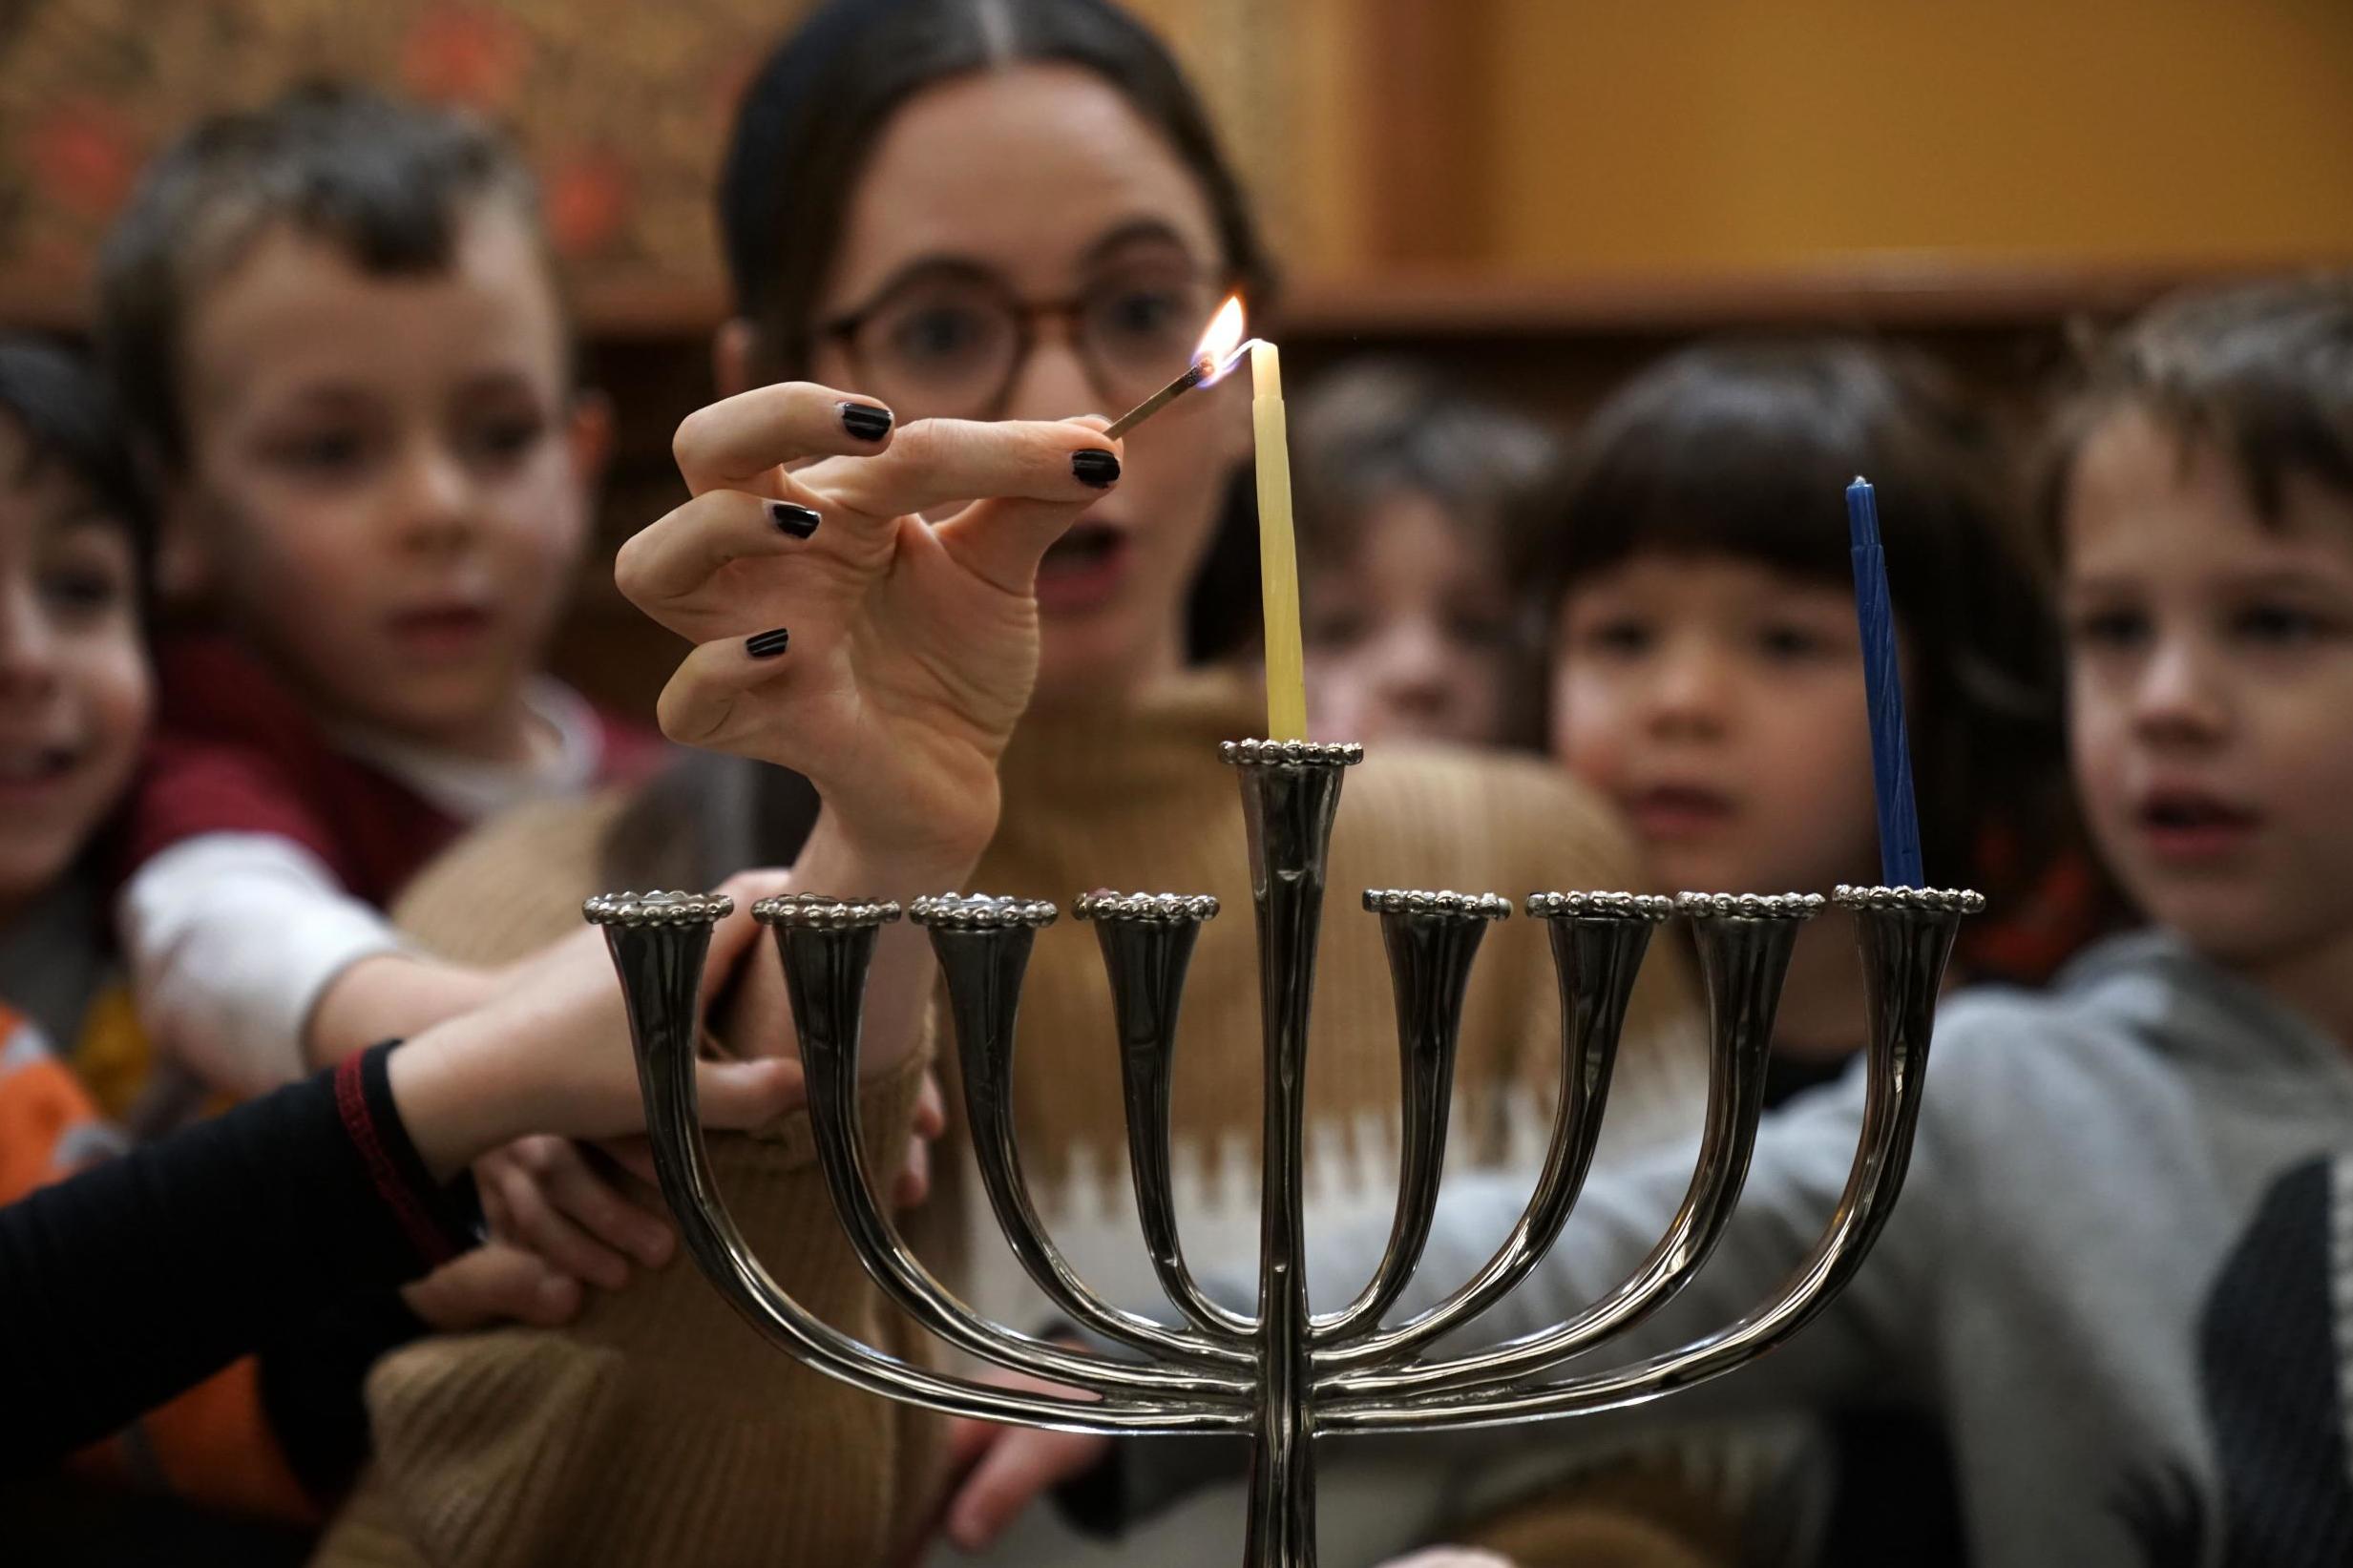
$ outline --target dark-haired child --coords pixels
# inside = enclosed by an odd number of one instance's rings
[[[1504,522],[1553,455],[1554,442],[1540,427],[1498,408],[1469,400],[1412,366],[1373,362],[1344,366],[1321,378],[1301,404],[1293,433],[1311,727],[1321,738],[1370,742],[1416,738],[1488,745],[1522,737],[1527,654],[1506,572]]]
[[[2045,507],[2061,575],[2072,772],[2098,849],[2150,927],[2085,953],[2044,994],[1987,990],[1949,1002],[1940,1018],[1905,1192],[1867,1265],[1830,1307],[1778,1351],[1723,1381],[1645,1409],[1651,1416],[1878,1399],[1936,1415],[1954,1438],[1970,1552],[1988,1568],[2222,1563],[2321,1568],[2353,1559],[2353,1475],[2346,1464],[2347,1234],[2353,1234],[2353,280],[2328,278],[2201,293],[2157,306],[2116,341],[2063,418]],[[1812,1241],[1845,1179],[1861,1120],[1862,1084],[1853,1077],[1767,1118],[1733,1226],[1708,1269],[1625,1348],[1639,1353],[1715,1329],[1768,1298]],[[1664,1160],[1595,1175],[1568,1239],[1481,1328],[1504,1337],[1558,1321],[1608,1289],[1652,1245],[1687,1184],[1689,1163]],[[1447,1198],[1420,1278],[1439,1286],[1478,1265],[1457,1237],[1526,1201],[1483,1180]],[[1387,1238],[1370,1230],[1343,1234],[1316,1260],[1324,1300],[1355,1285]],[[1168,1481],[1166,1445],[1135,1444],[1127,1462],[1139,1496]],[[1039,1475],[1067,1472],[1068,1453],[1043,1449]]]
[[[61,352],[21,341],[0,340],[0,1202],[120,1146],[73,1071],[76,1056],[102,1072],[120,1056],[130,1015],[106,936],[102,831],[114,819],[133,776],[153,703],[143,628],[144,584],[153,543],[153,512],[110,406],[89,374]]]
[[[161,737],[130,826],[136,866],[120,911],[148,1015],[165,1048],[214,1085],[243,1093],[269,1087],[474,994],[465,977],[405,955],[377,909],[462,826],[520,800],[587,787],[646,751],[538,668],[580,554],[606,427],[600,407],[576,392],[568,327],[527,174],[503,141],[470,118],[316,87],[197,126],[154,164],[106,246],[101,272],[100,346],[140,434],[163,468],[174,554],[220,615],[228,638],[178,640],[161,651]]]
[[[2011,505],[2012,463],[1987,421],[1923,358],[1858,341],[1706,345],[1667,358],[1605,402],[1573,446],[1556,481],[1522,515],[1516,567],[1550,624],[1545,722],[1552,755],[1620,805],[1644,844],[1658,889],[1777,892],[1879,880],[1867,713],[1841,490],[1859,470],[1874,480],[1884,519],[1928,865],[1939,881],[2012,892],[1990,852],[2048,844],[2061,792],[2055,631]],[[1861,983],[1843,934],[1824,921],[1802,936],[1779,1010],[1774,1099],[1837,1075],[1864,1040]]]
[[[159,651],[159,735],[126,826],[131,871],[117,909],[145,1019],[164,1064],[131,1113],[143,1128],[168,1124],[206,1092],[252,1095],[473,1005],[494,978],[407,949],[380,911],[422,865],[468,826],[525,800],[580,791],[642,768],[657,748],[539,671],[542,652],[579,559],[607,427],[601,405],[578,391],[566,317],[528,176],[508,144],[470,117],[319,86],[197,125],[145,175],[101,258],[100,348],[140,436],[166,477],[167,559],[219,616],[221,634],[170,638]],[[620,1284],[625,1253],[659,1262],[668,1235],[653,1218],[613,1206],[570,1165],[544,1189],[585,1194],[560,1205],[518,1171],[486,1182],[486,1203],[501,1229],[533,1235],[583,1280]],[[583,1233],[562,1207],[609,1217]]]

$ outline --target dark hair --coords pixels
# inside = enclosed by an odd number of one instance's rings
[[[136,460],[115,404],[103,383],[81,359],[53,345],[21,337],[0,336],[0,418],[14,424],[26,438],[29,472],[36,474],[51,465],[58,466],[86,491],[99,516],[122,529],[132,544],[141,605],[153,602],[149,592],[156,540],[156,511],[140,464]]]
[[[1638,554],[1731,555],[1801,577],[1844,585],[1853,581],[1842,490],[1859,471],[1879,492],[1893,605],[1915,652],[1909,725],[1922,794],[1923,857],[1937,879],[1985,885],[1989,836],[2025,849],[2006,857],[2032,872],[2060,818],[2057,640],[2044,595],[2019,542],[2009,462],[1997,431],[1933,364],[1914,353],[1850,339],[1709,345],[1677,353],[1635,378],[1598,410],[1566,457],[1557,481],[1520,519],[1514,553],[1516,578],[1528,584],[1548,622],[1576,583]]]
[[[2037,540],[2050,562],[2060,557],[2066,495],[2081,448],[2095,428],[2128,409],[2148,415],[2185,445],[2209,442],[2234,465],[2259,519],[2279,522],[2286,481],[2298,473],[2353,495],[2353,275],[2332,273],[2186,291],[2157,303],[2090,354],[2054,416],[2036,488]]]
[[[179,137],[150,165],[100,252],[97,341],[102,362],[140,436],[169,465],[187,455],[179,359],[191,303],[202,288],[238,263],[264,232],[281,223],[337,246],[370,276],[425,276],[447,269],[468,212],[486,201],[505,203],[538,230],[536,186],[509,143],[492,127],[461,112],[400,103],[358,88],[313,83],[294,89],[262,109],[208,116]]]
[[[1259,304],[1270,296],[1274,277],[1238,180],[1223,157],[1205,110],[1164,46],[1143,24],[1103,0],[830,0],[771,53],[742,103],[721,178],[718,216],[738,314],[758,327],[763,373],[784,380],[804,372],[811,347],[809,335],[856,184],[886,123],[913,95],[956,77],[1031,61],[1080,66],[1114,89],[1171,147],[1208,199],[1232,280]]]
[[[1365,360],[1344,365],[1319,377],[1301,403],[1292,439],[1296,517],[1302,551],[1335,559],[1353,548],[1355,529],[1368,512],[1402,491],[1438,502],[1469,526],[1500,532],[1531,487],[1545,475],[1556,455],[1557,441],[1544,427],[1502,408],[1481,402],[1409,361]]]

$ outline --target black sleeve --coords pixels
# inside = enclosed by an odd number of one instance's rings
[[[107,1434],[137,1415],[357,1290],[409,1280],[467,1244],[465,1213],[431,1182],[395,1111],[384,1068],[389,1047],[378,1046],[302,1084],[288,1086],[0,1208],[0,1474],[47,1461]]]
[[[364,1396],[365,1378],[379,1359],[431,1331],[395,1289],[380,1289],[344,1302],[290,1337],[261,1346],[256,1362],[263,1412],[298,1481],[314,1500],[328,1507],[349,1488],[368,1456],[370,1436]]]

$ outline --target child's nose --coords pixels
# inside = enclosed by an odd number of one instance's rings
[[[2227,728],[2230,711],[2211,661],[2190,638],[2160,640],[2144,665],[2132,695],[2134,729],[2146,740],[2175,742],[2212,741]]]
[[[1685,645],[1669,649],[1662,657],[1649,690],[1649,713],[1652,728],[1664,733],[1704,737],[1719,736],[1727,726],[1730,705],[1729,681],[1724,660],[1704,647]]]
[[[1446,641],[1435,627],[1418,618],[1408,618],[1392,625],[1381,638],[1376,649],[1376,681],[1383,702],[1394,711],[1428,715],[1443,708],[1451,689],[1452,663]]]
[[[473,531],[478,499],[473,479],[462,458],[436,442],[419,442],[399,467],[391,509],[404,541],[419,548],[445,548],[467,537]]]
[[[55,688],[57,676],[55,630],[42,609],[36,593],[30,583],[18,583],[0,593],[0,697],[16,701],[44,697]]]

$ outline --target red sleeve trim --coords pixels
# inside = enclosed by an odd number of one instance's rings
[[[371,1184],[420,1256],[434,1265],[447,1261],[456,1254],[411,1187],[403,1180],[370,1111],[364,1082],[366,1052],[346,1057],[335,1071],[335,1098],[342,1121],[368,1170]]]

